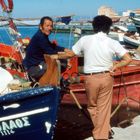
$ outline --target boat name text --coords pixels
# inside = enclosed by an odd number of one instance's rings
[[[31,125],[28,119],[28,117],[24,117],[20,118],[11,120],[5,121],[0,122],[0,132],[2,136],[10,135],[15,133],[15,129],[17,129],[30,126]]]

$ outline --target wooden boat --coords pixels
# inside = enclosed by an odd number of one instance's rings
[[[116,105],[115,106],[121,103],[121,105],[126,106],[127,104],[134,109],[135,109],[139,110],[140,100],[140,67],[135,65],[129,65],[115,72],[114,77],[114,81],[113,98],[112,105]],[[78,100],[81,105],[85,105],[87,104],[87,100],[85,92],[84,83],[83,83],[85,75],[84,76],[83,72],[79,73],[81,71],[83,64],[83,58],[81,57],[77,58],[77,57],[73,58],[72,57],[71,63],[75,64],[74,65],[72,69],[67,71],[63,74],[64,78],[70,81],[73,81],[68,85],[67,89],[68,89],[67,93],[69,94],[64,94],[64,96],[62,100],[62,103],[67,104],[76,104],[79,106],[77,103]],[[77,101],[75,99],[72,94],[76,95]],[[139,60],[133,60],[133,62],[139,62]],[[78,66],[80,67],[75,67]]]
[[[53,139],[55,126],[56,124],[57,116],[57,112],[60,102],[60,97],[59,88],[49,86],[41,87],[36,88],[36,87],[30,85],[26,87],[20,86],[25,83],[24,82],[28,84],[28,82],[30,83],[26,77],[26,71],[23,69],[22,64],[22,57],[20,51],[13,46],[5,45],[7,44],[1,44],[0,42],[0,62],[1,66],[7,70],[11,75],[7,75],[6,78],[3,72],[3,75],[2,75],[0,81],[3,82],[3,86],[0,86],[0,95],[1,93],[0,100],[1,105],[0,126],[0,139],[4,140],[17,139],[31,139],[38,140],[40,139],[45,140],[49,140]],[[23,84],[21,81],[20,85],[16,84],[12,84],[13,78],[22,81],[23,79]],[[16,93],[12,91],[16,89]],[[7,84],[9,89],[6,88]],[[11,87],[10,84],[12,85]]]
[[[59,107],[60,99],[59,89],[55,87],[39,87],[41,88],[37,88],[29,89],[17,92],[11,93],[5,94],[7,95],[0,96],[0,102],[1,106],[0,108],[1,112],[0,119],[0,139],[3,140],[19,139],[22,140],[28,139],[33,140],[40,140],[38,139],[45,140],[49,140],[53,139],[54,133],[54,129],[56,124],[58,107]]]
[[[19,139],[22,140],[29,139],[40,140],[38,139],[45,140],[49,140],[53,139],[54,133],[54,129],[56,124],[57,116],[57,111],[59,106],[60,100],[59,88],[55,87],[48,86],[42,87],[28,87],[28,89],[22,87],[21,90],[17,85],[14,93],[11,89],[4,92],[3,88],[9,84],[13,79],[24,79],[22,80],[27,81],[26,72],[22,66],[22,62],[23,58],[22,52],[23,42],[20,42],[21,38],[13,21],[9,13],[13,10],[10,7],[12,0],[8,0],[6,4],[4,0],[1,0],[0,3],[2,5],[3,11],[7,16],[8,20],[8,24],[11,30],[9,32],[14,43],[10,46],[2,43],[0,43],[0,66],[10,72],[10,75],[7,71],[1,78],[6,78],[0,81],[5,83],[0,88],[0,101],[1,106],[0,121],[0,139],[3,140]]]

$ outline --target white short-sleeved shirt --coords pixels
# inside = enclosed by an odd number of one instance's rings
[[[122,57],[126,52],[127,54],[127,50],[123,48],[123,46],[116,40],[114,40],[107,36],[108,35],[102,32],[99,32],[99,33],[92,35],[87,35],[85,36],[80,38],[78,42],[72,47],[73,52],[77,55],[80,55],[83,51],[84,57],[84,72],[87,73],[97,72],[106,71],[110,69],[113,65],[113,57],[116,55],[120,57]]]

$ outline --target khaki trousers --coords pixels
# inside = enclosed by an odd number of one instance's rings
[[[111,130],[110,123],[111,107],[112,103],[112,99],[113,83],[113,77],[109,75],[111,74],[109,73],[103,73],[99,74],[95,74],[86,76],[85,81],[85,85],[88,101],[87,108],[89,112],[91,118],[94,126],[94,128],[92,132],[94,139],[100,140],[98,139],[103,139],[107,140],[108,138],[110,128]]]

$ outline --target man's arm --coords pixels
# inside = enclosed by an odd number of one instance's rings
[[[140,60],[133,60],[128,64],[133,65],[140,66]]]
[[[72,50],[66,49],[65,48],[64,52],[58,52],[58,54],[52,55],[51,54],[51,58],[56,59],[67,59],[75,56],[76,55]]]
[[[113,72],[119,68],[123,67],[129,64],[130,62],[131,64],[132,59],[130,55],[127,53],[126,52],[123,56],[121,61],[117,63],[116,62],[110,70],[112,72]]]

